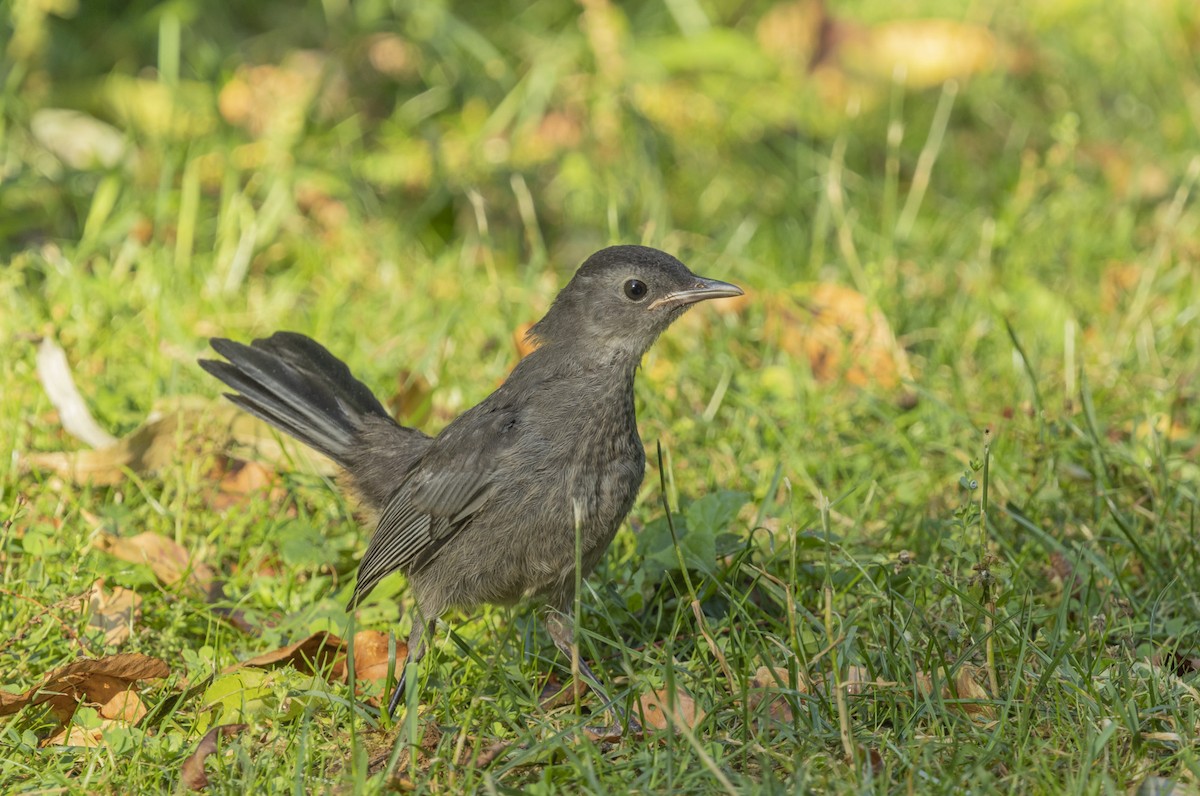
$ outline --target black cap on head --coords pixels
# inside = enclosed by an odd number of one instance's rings
[[[692,304],[708,299],[742,295],[743,291],[735,285],[697,276],[675,257],[654,248],[632,245],[619,245],[600,250],[587,259],[557,297],[547,315],[530,329],[529,335],[541,345],[568,346],[590,352],[604,358],[629,357],[636,362],[662,332]]]

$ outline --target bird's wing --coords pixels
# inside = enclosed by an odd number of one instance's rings
[[[351,607],[360,603],[382,578],[396,570],[410,572],[425,565],[440,548],[468,523],[493,492],[497,463],[518,438],[521,410],[514,406],[495,406],[485,402],[466,413],[444,430],[384,507],[377,527],[360,565]]]

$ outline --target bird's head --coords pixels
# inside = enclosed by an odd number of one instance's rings
[[[659,250],[642,246],[622,245],[602,249],[588,258],[558,295],[546,316],[530,329],[529,335],[538,345],[572,349],[576,355],[594,356],[601,360],[636,363],[662,332],[689,308],[699,301],[742,295],[743,291],[735,285],[697,276],[676,258]]]

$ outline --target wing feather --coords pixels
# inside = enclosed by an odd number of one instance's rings
[[[358,576],[350,607],[358,605],[385,576],[398,569],[409,574],[420,569],[433,559],[438,550],[466,526],[494,493],[496,466],[502,455],[514,442],[519,410],[515,408],[491,408],[486,401],[448,426],[385,505],[376,529],[360,564]]]

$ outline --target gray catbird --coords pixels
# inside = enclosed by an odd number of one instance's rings
[[[216,337],[210,344],[229,361],[200,360],[204,369],[238,392],[227,397],[239,406],[333,459],[344,469],[355,492],[380,519],[361,563],[350,607],[358,606],[383,577],[399,569],[408,576],[416,611],[407,647],[414,663],[425,653],[424,634],[450,608],[470,609],[483,603],[510,604],[531,595],[548,603],[547,628],[557,647],[571,658],[572,630],[562,614],[574,596],[577,533],[581,543],[582,577],[594,568],[632,505],[644,476],[645,454],[636,423],[632,382],[641,358],[658,336],[694,302],[743,294],[738,286],[697,276],[671,255],[643,246],[614,246],[597,252],[584,263],[529,334],[537,345],[496,391],[448,425],[436,438],[398,424],[348,367],[310,337],[284,331],[246,345]],[[392,715],[405,686],[402,674],[388,709]],[[581,672],[597,689],[600,685],[584,663]]]

